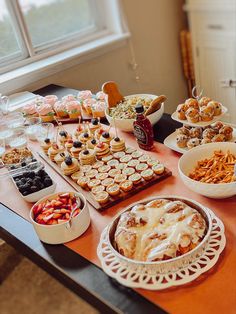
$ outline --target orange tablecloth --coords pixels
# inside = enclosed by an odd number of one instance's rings
[[[142,289],[137,289],[136,291],[152,302],[160,306],[168,312],[177,314],[188,313],[196,314],[201,313],[225,313],[230,314],[236,313],[236,197],[223,200],[214,200],[199,195],[191,191],[183,185],[182,181],[178,176],[177,164],[180,155],[167,148],[162,144],[156,142],[154,151],[149,153],[157,158],[161,161],[173,172],[173,176],[166,179],[139,193],[103,212],[98,212],[90,206],[90,211],[92,223],[90,227],[83,236],[65,245],[69,248],[75,251],[96,265],[101,266],[97,256],[96,251],[100,236],[102,231],[116,213],[132,203],[147,197],[158,195],[176,195],[185,196],[193,199],[212,209],[225,225],[227,242],[226,247],[215,267],[203,275],[193,282],[186,285],[168,289],[161,291],[149,291]],[[4,182],[0,180],[0,200],[6,205],[25,218],[29,218],[29,210],[31,206],[23,200],[15,189],[13,184],[9,178]],[[57,183],[57,191],[67,190],[71,190],[70,186],[56,173],[47,165],[46,170]],[[132,135],[124,133],[122,134],[126,141],[127,145],[138,147]],[[32,150],[37,151],[38,146],[36,143],[31,145]],[[69,131],[74,129],[74,125],[67,125],[66,127]]]

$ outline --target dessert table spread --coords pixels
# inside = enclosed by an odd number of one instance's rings
[[[197,201],[212,210],[221,219],[225,226],[226,246],[217,263],[213,268],[189,284],[160,291],[152,291],[141,289],[135,289],[136,293],[131,289],[123,287],[109,278],[110,289],[104,281],[99,290],[99,277],[95,278],[85,270],[86,279],[93,283],[95,291],[84,292],[90,288],[78,291],[74,282],[67,272],[72,266],[68,264],[63,265],[66,257],[57,255],[57,259],[47,267],[30,253],[30,238],[34,239],[35,235],[32,227],[29,234],[25,234],[25,239],[20,241],[28,243],[27,248],[22,249],[22,253],[31,258],[50,273],[56,275],[51,268],[62,268],[64,273],[57,278],[63,283],[93,304],[103,312],[116,312],[123,311],[127,313],[135,310],[137,314],[144,309],[149,313],[156,312],[187,313],[191,307],[191,313],[235,313],[236,305],[236,288],[235,284],[236,274],[236,216],[235,212],[236,202],[236,197],[220,200],[215,200],[196,194],[185,187],[178,175],[178,160],[181,155],[171,150],[160,143],[155,142],[155,146],[152,152],[147,153],[160,160],[172,171],[172,176],[165,179],[112,207],[100,212],[90,206],[91,224],[89,228],[81,237],[67,244],[58,246],[42,245],[40,251],[43,259],[45,254],[44,250],[50,252],[60,251],[62,247],[66,247],[67,257],[73,256],[73,252],[96,266],[101,267],[96,251],[102,231],[117,213],[129,205],[142,199],[157,195],[176,195],[190,198]],[[23,200],[10,179],[0,182],[0,202],[28,221],[31,205]],[[49,165],[45,165],[46,170],[57,185],[56,191],[73,190]],[[0,236],[21,251],[19,243],[16,239],[17,225],[14,225],[12,236],[9,236],[10,228],[3,229],[4,221],[2,226],[0,221]],[[154,130],[156,139],[160,141],[164,139],[157,136],[158,130],[165,136],[172,132],[170,128],[174,126],[168,116],[164,115],[160,123],[160,128],[165,128],[165,123],[170,122],[168,134],[166,123],[166,130],[162,133],[157,125]],[[125,138],[126,145],[138,148],[137,144],[132,134],[125,133],[120,131],[119,136]],[[35,154],[36,158],[40,159],[36,153],[41,150],[37,143],[31,142],[29,146]],[[73,272],[80,271],[82,277],[83,263],[73,266]],[[73,132],[75,125],[65,124],[66,130]],[[0,220],[4,211],[0,209]],[[22,218],[17,217],[18,221],[23,222]],[[110,292],[101,292],[108,288]],[[113,298],[117,298],[117,302],[113,302]],[[62,92],[63,88],[56,88]],[[34,253],[38,250],[34,248]],[[40,253],[36,253],[38,258]]]

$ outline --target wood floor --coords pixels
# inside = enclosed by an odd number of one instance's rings
[[[5,243],[1,243],[0,239],[0,314],[62,314],[66,313],[75,314],[93,314],[98,313],[94,308],[85,302],[62,285],[53,278],[30,261],[19,254],[15,250]]]

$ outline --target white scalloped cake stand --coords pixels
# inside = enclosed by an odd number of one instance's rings
[[[207,271],[215,265],[226,244],[226,240],[224,232],[224,226],[220,219],[209,209],[208,209],[212,218],[212,230],[209,241],[204,252],[198,259],[184,267],[176,271],[162,274],[158,273],[154,274],[148,270],[148,265],[146,271],[143,270],[139,273],[136,266],[134,270],[134,265],[128,263],[120,259],[110,248],[107,241],[108,236],[107,227],[103,230],[97,250],[97,253],[102,265],[103,270],[110,276],[116,279],[120,283],[126,286],[134,288],[142,288],[152,290],[160,290],[188,283],[194,280],[202,274]]]

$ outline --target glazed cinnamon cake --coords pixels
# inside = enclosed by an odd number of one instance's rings
[[[206,221],[200,212],[181,201],[173,201],[165,199],[157,199],[144,204],[135,205],[132,209],[121,214],[120,218],[115,231],[114,238],[114,246],[120,254],[128,258],[140,261],[152,262],[170,259],[185,254],[197,246],[203,240],[207,228]]]

